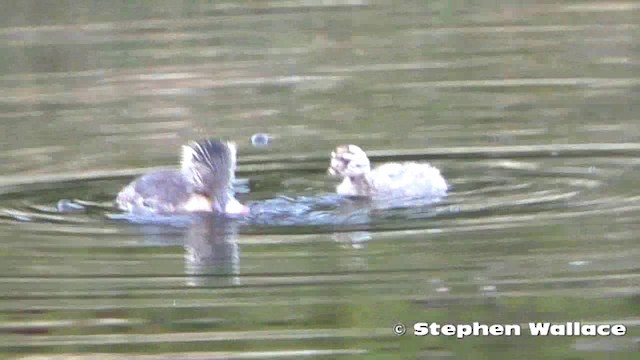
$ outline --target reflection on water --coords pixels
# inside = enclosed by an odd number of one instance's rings
[[[184,241],[185,257],[185,274],[195,275],[188,285],[195,286],[204,286],[202,280],[208,280],[213,278],[208,274],[219,274],[226,275],[225,278],[232,278],[231,284],[240,285],[239,277],[232,275],[238,275],[240,270],[240,256],[237,243],[238,227],[236,223],[230,219],[208,216],[190,226]]]
[[[149,355],[172,358],[424,357],[583,357],[592,352],[632,352],[638,350],[638,242],[640,138],[637,116],[639,94],[637,5],[594,1],[578,3],[469,3],[392,1],[270,1],[149,3],[130,5],[91,1],[72,8],[53,2],[23,1],[7,6],[0,15],[3,50],[0,78],[0,345],[10,354],[27,357],[130,358]],[[116,212],[112,202],[119,189],[141,173],[175,166],[179,147],[190,140],[210,137],[234,140],[239,144],[238,198],[252,206],[252,215],[244,221],[202,216],[143,221]],[[346,142],[362,145],[375,163],[390,161],[429,161],[439,168],[452,187],[449,196],[434,204],[374,204],[335,195],[336,181],[325,175],[331,149]],[[625,337],[494,337],[464,338],[394,336],[392,324],[420,322],[525,324],[534,321],[626,324]]]

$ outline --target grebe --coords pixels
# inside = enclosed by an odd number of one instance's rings
[[[120,209],[134,214],[166,214],[197,212],[213,212],[232,215],[245,215],[249,213],[249,208],[243,205],[235,199],[232,186],[235,175],[236,161],[236,149],[234,143],[217,140],[203,140],[182,146],[181,166],[179,170],[167,170],[148,173],[136,179],[120,191],[116,199],[116,203]]]
[[[371,169],[370,162],[365,152],[359,147],[355,145],[339,145],[331,154],[331,162],[327,172],[333,176],[342,177],[343,181],[336,188],[337,193],[346,196],[374,198],[414,199],[419,198],[439,198],[445,196],[448,189],[448,185],[438,169],[427,163],[406,162],[402,163],[387,163]]]

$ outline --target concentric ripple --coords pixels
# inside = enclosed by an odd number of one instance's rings
[[[357,226],[359,230],[380,230],[432,228],[436,226],[441,230],[501,226],[517,226],[534,218],[549,221],[593,214],[623,213],[637,210],[637,198],[602,197],[600,190],[621,177],[624,173],[604,155],[622,151],[627,156],[640,154],[640,148],[632,144],[593,145],[590,150],[584,146],[532,147],[529,152],[512,148],[472,149],[466,153],[456,148],[409,152],[373,154],[373,162],[413,160],[429,157],[439,165],[451,186],[450,194],[441,201],[419,205],[412,202],[388,205],[344,198],[331,193],[336,180],[325,176],[323,160],[316,154],[299,155],[297,159],[288,159],[289,169],[272,156],[268,158],[250,157],[240,164],[241,176],[236,189],[240,197],[252,207],[251,217],[239,221],[244,231],[260,234],[261,229],[272,234],[275,228],[287,233],[294,230],[286,227],[324,227]],[[89,228],[101,225],[118,226],[107,219],[136,223],[155,223],[184,227],[191,223],[188,217],[156,217],[144,219],[117,213],[112,201],[114,195],[132,176],[154,169],[138,169],[109,173],[51,175],[35,179],[23,177],[5,178],[0,186],[0,218],[22,222],[49,223]],[[579,156],[590,152],[591,156]],[[302,168],[295,163],[305,164]]]

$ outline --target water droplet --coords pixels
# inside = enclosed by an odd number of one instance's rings
[[[271,138],[268,134],[262,133],[258,133],[251,136],[251,142],[255,147],[264,147],[270,144]]]

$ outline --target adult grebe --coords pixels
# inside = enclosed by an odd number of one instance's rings
[[[120,191],[116,199],[116,203],[120,209],[134,214],[164,214],[199,212],[214,212],[232,215],[244,215],[249,213],[249,209],[236,200],[234,196],[233,186],[236,164],[236,149],[234,143],[217,140],[201,140],[182,147],[181,166],[180,170],[171,170],[159,171],[146,174],[136,179]]]

